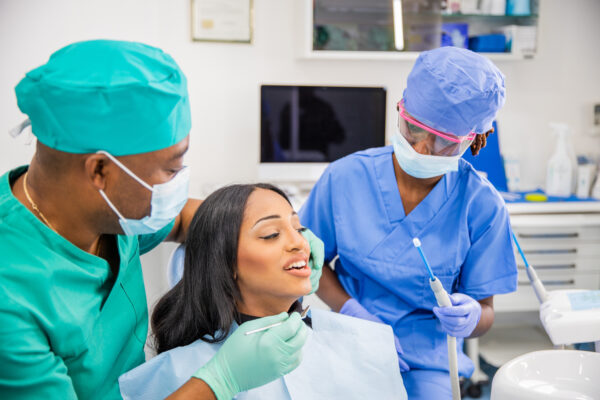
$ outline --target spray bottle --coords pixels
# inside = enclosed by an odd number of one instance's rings
[[[546,189],[546,193],[551,196],[568,197],[571,195],[573,187],[573,177],[574,167],[572,162],[570,153],[572,149],[569,142],[569,129],[567,125],[562,123],[550,123],[550,126],[557,136],[557,143],[555,151],[548,163],[547,170]]]

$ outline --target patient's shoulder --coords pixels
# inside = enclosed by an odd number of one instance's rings
[[[158,355],[132,370],[119,377],[119,384],[122,397],[127,400],[154,398],[163,398],[169,395],[190,379],[194,373],[211,359],[223,343],[208,343],[201,340],[197,340],[189,345],[178,347]]]

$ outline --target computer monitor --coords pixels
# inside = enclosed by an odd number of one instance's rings
[[[386,91],[383,87],[347,87],[262,85],[261,90],[261,123],[259,176],[262,180],[279,181],[313,181],[317,179],[329,163],[354,152],[372,147],[384,146],[385,142]]]

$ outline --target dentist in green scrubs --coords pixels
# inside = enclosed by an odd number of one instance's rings
[[[54,53],[46,64],[27,73],[15,89],[19,108],[28,116],[38,142],[31,164],[9,171],[0,177],[0,386],[0,399],[120,399],[117,377],[144,362],[144,345],[149,325],[140,256],[165,240],[182,242],[200,201],[188,199],[189,170],[182,163],[189,145],[190,115],[186,78],[170,56],[155,48],[138,43],[100,40],[72,44]],[[190,373],[190,379],[171,398],[229,399],[240,392],[267,383],[294,369],[299,363],[307,331],[298,314],[283,314],[249,322],[249,330],[282,321],[281,325],[255,335],[232,334],[208,365]],[[310,235],[315,267],[322,265],[322,242]],[[313,278],[315,290],[321,270],[314,268]]]

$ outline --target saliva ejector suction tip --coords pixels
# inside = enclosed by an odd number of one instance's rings
[[[431,281],[435,281],[436,279],[430,267],[426,257],[422,250],[421,246],[421,242],[420,239],[416,238],[413,238],[413,244],[417,249],[426,267],[430,277]]]

